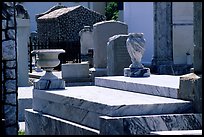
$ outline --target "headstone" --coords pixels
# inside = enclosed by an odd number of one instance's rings
[[[130,64],[129,68],[125,68],[124,71],[124,76],[129,77],[149,77],[150,75],[150,70],[149,68],[145,68],[141,63],[141,60],[144,53],[145,47],[145,43],[144,34],[142,33],[130,33],[128,36],[126,43],[127,49],[128,52],[131,58],[132,64]]]
[[[93,30],[94,48],[94,57],[93,55],[94,67],[97,68],[106,68],[107,64],[107,43],[110,37],[111,37],[118,34],[127,34],[128,32],[128,26],[124,23],[119,21],[115,21],[111,20],[112,21],[104,21],[96,23],[93,26]]]
[[[93,44],[93,31],[91,27],[92,26],[84,26],[84,30],[83,28],[79,33],[80,38],[81,50],[81,54],[84,55],[88,54],[88,50],[91,49],[93,49],[94,45]]]
[[[121,75],[122,77],[123,73],[123,69],[131,64],[131,60],[128,52],[126,46],[126,41],[128,37],[128,35],[114,35],[114,36],[109,38],[109,41],[107,45],[107,75],[111,76],[118,75],[118,76]]]
[[[87,62],[82,62],[80,63],[70,63],[62,64],[62,78],[65,79],[71,79],[76,78],[74,79],[87,78],[89,77],[89,63]]]

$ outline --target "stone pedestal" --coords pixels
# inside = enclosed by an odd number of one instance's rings
[[[150,75],[150,69],[148,68],[124,68],[124,76],[127,77],[149,77]]]
[[[145,47],[145,43],[144,34],[142,33],[132,33],[128,34],[128,39],[127,37],[126,44],[127,50],[131,58],[132,64],[130,64],[129,68],[125,68],[124,71],[124,76],[127,77],[149,77],[150,75],[150,70],[149,68],[145,68],[141,63],[141,59],[144,53]]]
[[[51,90],[64,89],[65,87],[65,81],[61,79],[52,79],[48,80],[44,79],[39,79],[41,80],[36,80],[34,83],[34,89],[45,90]]]

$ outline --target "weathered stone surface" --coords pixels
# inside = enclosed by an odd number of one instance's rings
[[[32,101],[33,95],[32,97],[33,93],[32,95],[33,86],[29,86],[31,87],[18,87],[18,121],[25,121],[25,109],[31,109],[32,107]]]
[[[8,27],[14,27],[14,18],[11,18],[8,22]]]
[[[186,114],[171,114],[165,115],[167,114],[161,115],[153,115],[135,116],[121,117],[117,117],[101,116],[100,119],[100,134],[103,135],[147,135],[154,131],[162,131],[183,130],[201,130],[202,128],[202,114],[196,114],[188,113]]]
[[[107,44],[107,74],[108,76],[119,75],[117,76],[121,75],[122,77],[123,73],[123,69],[131,64],[131,60],[126,47],[126,42],[128,35],[114,35],[114,36],[109,38],[109,40]]]
[[[16,66],[16,61],[7,61],[6,63],[6,67],[11,68],[17,67]]]
[[[102,15],[96,12],[84,7],[80,5],[78,6],[64,8],[60,8],[46,14],[42,16],[37,19],[37,25],[39,40],[41,42],[47,42],[49,37],[51,41],[55,41],[56,42],[59,38],[59,41],[79,41],[80,39],[79,35],[79,31],[85,27],[83,26],[92,26],[94,23],[99,22],[105,20],[105,16]]]
[[[148,95],[130,92],[119,90],[107,88],[92,86],[80,86],[76,87],[70,87],[64,90],[52,90],[48,91],[44,90],[33,90],[33,110],[47,114],[51,115],[85,125],[92,128],[99,129],[99,115],[116,116],[144,115],[147,114],[158,114],[179,113],[192,112],[192,108],[191,102],[187,101],[168,98]]]
[[[18,131],[17,127],[16,129],[17,125],[16,123],[16,125],[10,126],[5,129],[5,134],[8,135],[17,135]]]
[[[162,96],[167,97],[174,98],[178,98],[179,82],[179,76],[163,75],[157,75],[151,74],[150,77],[142,78],[133,78],[121,76],[117,76],[101,77],[96,77],[95,80],[95,85],[98,86],[107,87],[111,88],[124,90],[132,92],[142,93],[152,95]]]
[[[194,105],[195,112],[197,112],[201,113],[202,111],[202,75],[199,76],[193,73],[189,73],[191,74],[187,74],[180,77],[180,85],[178,94],[178,98],[186,100],[189,100],[193,102],[193,107]]]
[[[16,77],[15,69],[7,69],[6,72],[6,78],[8,78],[15,79]]]
[[[10,126],[16,123],[17,118],[16,111],[16,106],[6,105],[3,106],[3,107],[5,114],[5,126],[9,127]]]
[[[95,48],[94,47],[93,42],[93,30],[91,29],[94,29],[90,26],[84,26],[84,27],[79,33],[80,38],[81,50],[81,54],[84,55],[88,54],[88,50],[91,49]]]
[[[171,24],[172,20],[172,3],[170,2],[157,2],[155,3],[154,4],[154,24],[155,28],[154,31],[154,54],[152,62],[152,65],[156,67],[156,71],[158,71],[159,74],[160,72],[160,71],[157,67],[159,67],[161,65],[168,65],[168,67],[164,67],[163,69],[167,69],[167,72],[163,74],[173,74],[172,73],[169,69],[173,63],[173,54],[172,35],[172,28]],[[169,16],[168,17],[168,18],[165,17]],[[162,74],[164,73],[160,73]]]
[[[47,80],[43,79],[39,79],[39,80],[34,81],[34,89],[45,90],[53,90],[64,89],[65,87],[65,81],[61,79],[53,79]]]
[[[6,29],[7,25],[6,24],[7,21],[6,20],[2,20],[2,29]]]
[[[12,39],[15,39],[15,30],[11,29],[10,28],[7,32],[8,37]]]
[[[2,44],[2,60],[12,60],[16,58],[15,49],[15,44],[13,40],[8,40],[10,41],[3,41]]]
[[[187,74],[180,77],[180,83],[179,87],[178,98],[182,99],[189,100],[193,101],[195,97],[194,85],[196,80],[200,78],[195,74],[193,73],[189,73],[191,74]]]
[[[83,62],[79,63],[71,63],[63,64],[61,65],[62,73],[62,77],[63,79],[74,78],[88,78],[89,76],[89,66],[88,62]]]
[[[5,83],[6,88],[7,92],[13,92],[17,90],[16,87],[16,80],[7,80]]]
[[[115,21],[111,20],[112,21],[104,21],[96,23],[93,26],[94,51],[93,62],[94,60],[94,68],[106,68],[107,66],[107,43],[110,37],[111,37],[118,34],[127,34],[128,32],[128,28],[127,24],[124,23],[119,21]]]
[[[54,117],[50,115],[40,113],[31,109],[26,109],[25,112],[25,122],[26,120],[25,127],[25,134],[28,135],[98,135],[99,133],[99,131],[82,125],[77,123],[73,122],[58,118],[59,117]],[[34,121],[36,122],[33,122]]]
[[[16,105],[16,94],[14,93],[10,94],[7,94],[5,102],[9,104]]]
[[[2,31],[2,41],[5,40],[5,33],[6,32]]]
[[[194,90],[195,92],[195,98],[193,102],[194,106],[195,112],[200,113],[202,113],[202,75],[199,75],[199,78],[195,80]]]
[[[195,44],[194,51],[194,65],[193,63],[195,73],[198,74],[202,73],[202,2],[194,2],[194,46]]]
[[[2,116],[5,120],[3,129],[6,136],[7,135],[17,135],[18,133],[18,127],[17,120],[18,120],[16,115],[17,113],[17,102],[16,104],[17,93],[16,86],[17,88],[16,78],[16,74],[14,75],[15,70],[16,72],[16,67],[13,67],[12,69],[8,68],[7,63],[11,61],[16,62],[16,50],[15,50],[17,45],[15,43],[16,40],[15,35],[15,29],[16,31],[15,24],[11,25],[10,27],[11,22],[15,23],[14,12],[14,2],[2,2],[2,28],[2,63],[2,92],[2,111]],[[10,80],[10,79],[14,79],[15,80]]]

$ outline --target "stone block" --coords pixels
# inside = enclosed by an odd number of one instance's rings
[[[194,105],[195,112],[200,112],[201,114],[202,110],[202,75],[199,76],[193,73],[189,73],[191,74],[187,74],[180,77],[180,84],[178,98],[186,100],[189,100],[193,102],[193,107]]]
[[[98,77],[95,78],[95,85],[105,87],[117,89],[124,90],[132,92],[142,93],[152,95],[162,96],[165,97],[176,98],[178,97],[179,85],[179,76],[163,75],[157,75],[151,74],[150,77],[139,77],[135,78],[130,77],[118,76]]]
[[[33,86],[29,86],[31,87],[18,87],[18,121],[25,121],[25,109],[31,109],[32,107],[32,100],[33,96],[32,94]]]
[[[156,96],[142,94],[113,89],[101,87],[91,86],[79,86],[77,87],[69,87],[64,90],[33,90],[33,110],[46,114],[49,114],[63,119],[72,121],[92,128],[99,129],[99,116],[103,115],[110,116],[123,116],[153,114],[183,113],[192,112],[192,105],[190,101],[187,101],[175,99]]]
[[[12,92],[17,90],[16,87],[16,80],[7,80],[5,83],[7,92]]]
[[[94,67],[97,68],[106,68],[107,66],[107,43],[110,37],[111,37],[118,34],[127,34],[128,32],[128,28],[127,24],[124,23],[119,21],[109,20],[111,21],[106,21],[98,22],[93,25],[93,29],[94,51],[93,59],[94,63]]]
[[[25,112],[25,134],[28,135],[98,135],[99,133],[99,131],[82,125],[56,117],[49,115],[40,113],[31,109],[26,109]]]
[[[4,112],[5,116],[5,126],[8,127],[12,125],[16,124],[17,120],[16,122],[17,118],[17,114],[16,116],[17,112],[17,107],[13,105],[5,105],[1,108],[4,109],[5,114]]]
[[[61,65],[62,71],[62,77],[63,79],[76,78],[88,78],[89,76],[89,66],[88,62],[84,62],[80,63],[71,63],[63,64]]]
[[[8,41],[3,41],[2,44],[2,60],[12,60],[16,58],[16,56],[15,45],[14,40],[10,40]]]
[[[195,97],[195,93],[194,88],[195,80],[199,78],[196,74],[192,73],[188,74],[187,74],[180,77],[180,83],[179,87],[178,98],[182,99],[189,100],[193,101]]]
[[[88,50],[91,49],[95,48],[94,47],[93,42],[93,31],[91,27],[92,26],[84,26],[84,27],[79,33],[80,38],[81,50],[81,54],[85,55],[88,54]]]
[[[202,128],[202,114],[196,114],[189,113],[185,114],[167,114],[153,115],[135,116],[121,117],[117,117],[101,116],[100,119],[100,134],[103,135],[147,135],[151,134],[151,132],[159,131],[163,131],[184,130],[201,130]]]
[[[119,75],[117,76],[121,75],[122,77],[123,73],[123,69],[126,67],[129,67],[130,63],[131,65],[131,60],[129,54],[127,50],[126,43],[126,41],[128,37],[128,35],[114,35],[114,36],[109,38],[109,40],[107,44],[107,74],[108,76]]]

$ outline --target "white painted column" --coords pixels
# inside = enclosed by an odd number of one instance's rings
[[[27,19],[16,18],[17,26],[17,55],[18,77],[18,86],[20,87],[29,86],[28,79],[29,81],[28,70],[28,44],[30,32],[30,21],[31,20]]]

